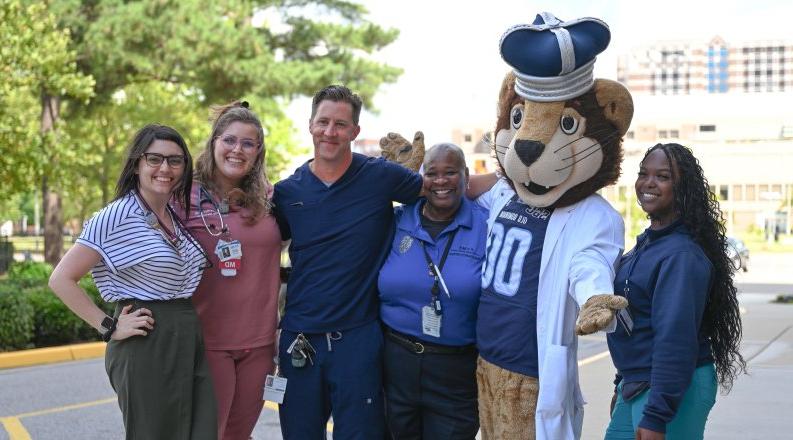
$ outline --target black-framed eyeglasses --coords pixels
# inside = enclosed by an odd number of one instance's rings
[[[217,137],[226,149],[232,150],[239,144],[243,150],[252,152],[258,150],[259,146],[259,143],[251,139],[239,139],[233,135],[225,135]]]
[[[146,164],[152,167],[159,167],[162,165],[163,161],[167,161],[168,166],[171,168],[180,168],[185,165],[186,159],[184,155],[164,155],[157,153],[142,153],[141,157],[145,157]]]

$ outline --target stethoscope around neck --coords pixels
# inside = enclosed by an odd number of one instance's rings
[[[214,200],[209,192],[202,186],[199,189],[199,203],[198,207],[199,213],[206,230],[211,236],[216,237],[228,233],[228,227],[224,221],[221,208]],[[214,232],[215,227],[207,222],[204,213],[203,205],[207,202],[211,204],[216,212],[220,222],[220,232]]]

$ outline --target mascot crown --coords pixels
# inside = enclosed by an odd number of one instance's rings
[[[513,69],[516,77],[515,88],[516,93],[528,100],[540,102],[564,101],[584,94],[593,86],[593,69],[596,56],[608,46],[610,39],[610,31],[605,22],[595,18],[582,18],[566,22],[560,20],[548,12],[537,14],[535,21],[530,25],[523,24],[514,26],[507,30],[501,38],[500,45],[501,56]]]

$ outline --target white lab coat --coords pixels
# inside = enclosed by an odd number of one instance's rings
[[[592,295],[613,293],[613,282],[617,263],[624,248],[624,225],[621,217],[601,196],[594,194],[573,205],[554,209],[547,228],[542,252],[538,291],[537,318],[538,357],[540,387],[536,415],[536,439],[541,440],[564,440],[581,438],[584,401],[578,380],[576,323],[579,309]],[[496,217],[515,193],[502,178],[491,190],[487,202],[482,204],[489,208],[488,231],[492,226]],[[616,323],[612,321],[611,332]]]

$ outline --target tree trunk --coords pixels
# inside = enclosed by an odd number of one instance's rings
[[[49,187],[49,177],[46,172],[42,177],[42,194],[44,221],[44,260],[54,266],[59,262],[62,255],[63,245],[61,199],[60,195]],[[47,143],[49,138],[47,134],[53,131],[59,115],[60,98],[42,92],[41,99],[42,108],[41,117],[41,133],[44,144],[43,149],[46,153],[49,147]],[[57,166],[55,163],[50,166]]]
[[[48,263],[55,265],[59,262],[62,255],[63,243],[63,234],[62,232],[63,224],[61,216],[61,197],[57,192],[51,191],[48,186],[48,176],[44,175],[42,179],[43,209],[44,217],[44,260]]]

